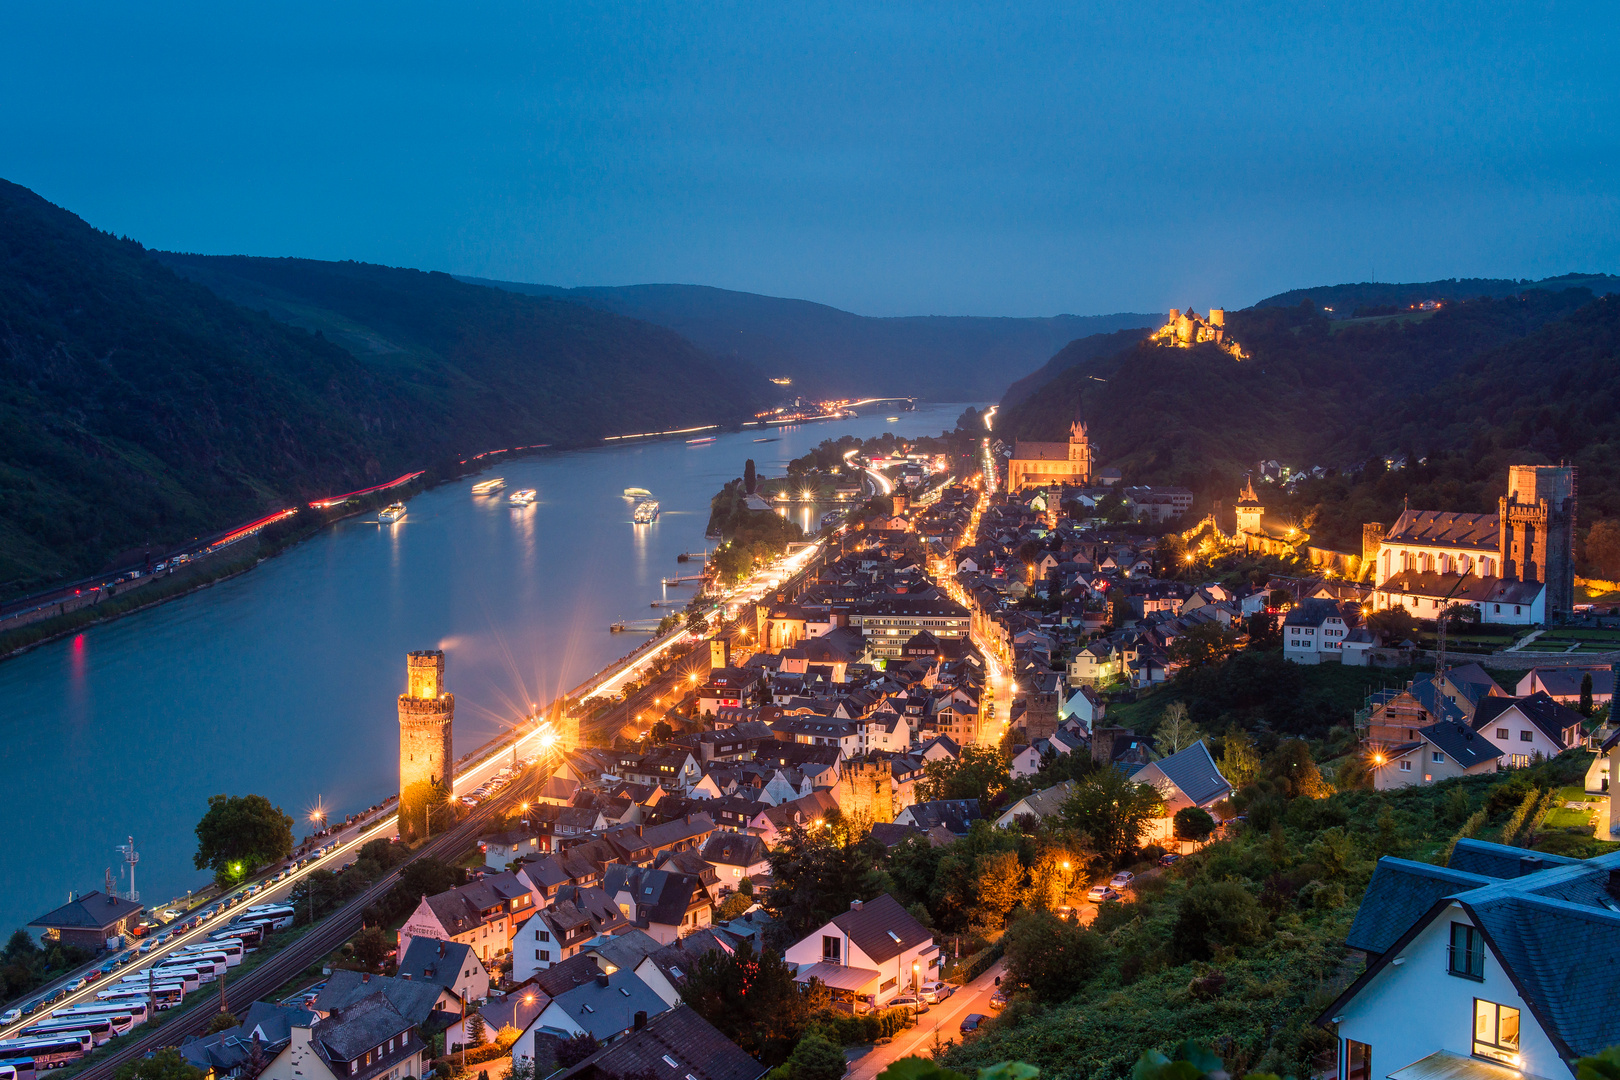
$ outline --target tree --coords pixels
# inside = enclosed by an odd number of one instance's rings
[[[1205,839],[1215,830],[1215,821],[1208,811],[1198,807],[1189,806],[1178,810],[1173,817],[1174,834],[1179,839],[1197,842]]]
[[[1308,744],[1303,739],[1288,739],[1281,742],[1264,760],[1262,766],[1264,774],[1277,781],[1288,798],[1324,798],[1332,794],[1334,789],[1322,776],[1311,754]]]
[[[745,463],[744,478],[744,493],[750,495],[756,493],[757,483],[757,474],[754,459],[747,459]]]
[[[752,907],[754,902],[752,897],[739,891],[733,893],[722,901],[716,912],[716,921],[727,922],[739,917]]]
[[[784,1061],[802,1033],[806,1017],[805,997],[794,980],[794,974],[777,951],[768,947],[756,956],[752,942],[744,938],[733,953],[715,949],[703,954],[681,988],[682,1001],[733,1041],[769,1067]]]
[[[1055,1003],[1069,1000],[1096,971],[1104,950],[1095,932],[1069,923],[1048,912],[1034,912],[1015,920],[1008,928],[1004,938],[1006,965],[1005,987],[1030,991],[1040,1001]]]
[[[1029,867],[1028,882],[1024,898],[1025,906],[1034,911],[1048,911],[1063,905],[1074,884],[1075,867],[1080,864],[1080,856],[1053,844],[1041,850]]]
[[[468,1012],[465,1025],[467,1045],[471,1048],[483,1045],[487,1040],[487,1026],[481,1013],[478,1009],[474,1008]]]
[[[380,926],[367,926],[353,940],[355,958],[369,969],[379,970],[394,944],[389,935]]]
[[[237,1021],[234,1015],[227,1011],[222,1011],[211,1019],[206,1029],[206,1034],[214,1034],[237,1026]]]
[[[1587,671],[1583,675],[1580,688],[1579,710],[1583,716],[1591,716],[1594,708],[1593,689],[1593,680],[1591,672]]]
[[[1235,651],[1240,634],[1236,631],[1227,629],[1214,621],[1195,625],[1174,639],[1167,650],[1168,659],[1185,671],[1219,663]]]
[[[979,904],[974,922],[991,930],[1001,929],[1007,917],[1023,894],[1024,870],[1015,851],[1004,851],[989,855],[979,861],[976,889]]]
[[[1373,613],[1367,617],[1366,623],[1369,629],[1382,636],[1386,644],[1397,644],[1402,641],[1411,639],[1417,630],[1417,620],[1405,607],[1394,607]]]
[[[1585,546],[1588,563],[1599,578],[1612,581],[1620,578],[1620,519],[1601,519],[1594,522],[1588,533]]]
[[[259,795],[233,797],[222,794],[209,798],[209,809],[194,829],[199,841],[193,864],[198,869],[213,869],[217,886],[227,887],[250,876],[260,867],[287,858],[293,850],[292,818]]]
[[[847,1070],[848,1065],[841,1047],[835,1045],[816,1030],[812,1030],[801,1039],[786,1062],[789,1080],[840,1080]]]
[[[1255,612],[1249,619],[1246,627],[1249,638],[1249,650],[1260,650],[1280,647],[1282,642],[1276,616],[1264,610]]]
[[[597,1040],[586,1031],[572,1037],[558,1041],[556,1048],[556,1063],[559,1068],[570,1068],[594,1054],[599,1047]]]
[[[1161,717],[1155,741],[1155,748],[1161,756],[1168,756],[1190,747],[1203,737],[1191,720],[1185,703],[1178,701],[1170,705]]]
[[[1164,806],[1162,795],[1151,785],[1134,782],[1118,769],[1103,768],[1080,780],[1065,805],[1064,816],[1112,866],[1137,846],[1142,830],[1148,822],[1162,814]]]
[[[203,1080],[204,1072],[184,1059],[176,1048],[169,1047],[158,1050],[149,1056],[119,1066],[114,1075],[116,1080]]]
[[[997,747],[989,745],[964,746],[958,758],[927,762],[924,766],[924,776],[917,786],[919,802],[946,799],[978,799],[985,807],[1008,785],[1008,764]]]
[[[776,848],[769,853],[773,883],[761,903],[779,922],[777,930],[785,938],[796,940],[848,909],[851,900],[872,898],[882,891],[882,876],[877,865],[883,848],[871,839],[869,829],[831,812],[824,821],[790,827]]]
[[[1267,927],[1266,917],[1255,897],[1237,881],[1206,882],[1202,881],[1190,886],[1180,900],[1171,937],[1171,948],[1178,962],[1211,959],[1215,949],[1253,944],[1262,937]]]
[[[1234,788],[1240,788],[1252,781],[1258,774],[1260,766],[1260,757],[1249,734],[1234,724],[1225,735],[1220,770]]]

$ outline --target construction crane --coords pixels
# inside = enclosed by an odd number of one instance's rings
[[[1446,670],[1447,628],[1449,622],[1450,602],[1471,572],[1471,567],[1460,574],[1457,582],[1443,599],[1443,603],[1438,618],[1438,643],[1435,676],[1437,680]]]

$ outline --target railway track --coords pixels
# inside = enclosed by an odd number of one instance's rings
[[[270,994],[315,962],[339,947],[361,929],[364,910],[381,899],[396,885],[404,868],[420,858],[453,856],[468,847],[490,821],[520,801],[537,786],[537,779],[549,772],[554,763],[548,754],[520,781],[475,810],[452,830],[430,841],[399,866],[319,922],[304,935],[236,981],[227,981],[227,1000],[240,1003],[234,1012]],[[76,1074],[76,1080],[111,1080],[119,1067],[165,1047],[178,1046],[187,1036],[202,1034],[217,1012],[214,998],[192,1004],[148,1033],[86,1066]]]

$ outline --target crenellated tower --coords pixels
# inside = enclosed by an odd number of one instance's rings
[[[420,804],[425,795],[424,784],[442,785],[448,794],[451,778],[450,771],[454,760],[452,736],[455,697],[444,689],[445,655],[439,650],[409,652],[407,659],[407,692],[399,696],[401,821],[407,821],[412,810],[420,812]]]

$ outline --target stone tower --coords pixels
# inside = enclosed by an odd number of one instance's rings
[[[436,783],[448,787],[453,756],[452,731],[454,711],[454,696],[444,690],[445,657],[441,650],[410,652],[407,658],[408,691],[399,696],[401,821],[405,821],[411,809],[420,811],[421,783]]]
[[[1546,588],[1545,609],[1548,624],[1573,612],[1573,544],[1577,499],[1577,469],[1568,464],[1556,466],[1510,466],[1507,495],[1499,499],[1500,559],[1503,578],[1542,583]]]
[[[1083,484],[1088,483],[1092,472],[1092,462],[1093,452],[1086,425],[1077,407],[1075,418],[1071,425],[1068,447],[1068,459],[1075,466],[1070,477],[1066,478],[1070,483]]]
[[[1246,479],[1245,486],[1235,506],[1236,524],[1236,534],[1240,536],[1247,534],[1258,534],[1262,532],[1263,507],[1254,488],[1251,477]]]

